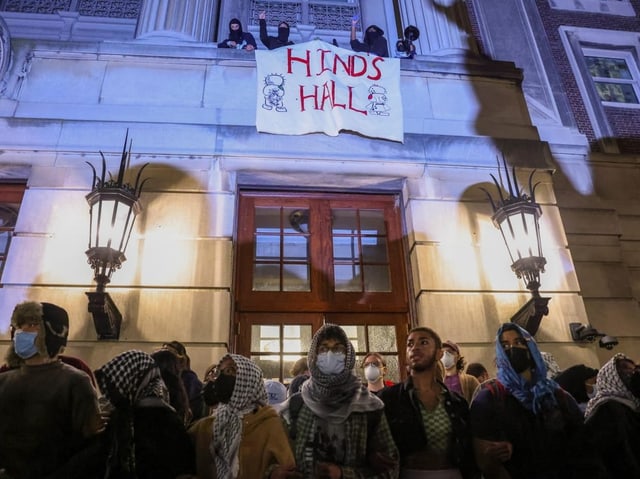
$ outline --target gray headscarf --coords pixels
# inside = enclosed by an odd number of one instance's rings
[[[333,423],[340,423],[345,421],[352,412],[363,412],[382,409],[383,405],[382,401],[368,390],[359,377],[353,373],[356,359],[355,351],[344,330],[336,324],[326,324],[316,332],[313,338],[308,355],[308,363],[311,376],[301,387],[301,392],[305,405],[311,409],[314,414]],[[346,357],[344,370],[340,374],[330,375],[322,373],[317,366],[317,353],[318,345],[328,337],[336,338],[346,345]]]

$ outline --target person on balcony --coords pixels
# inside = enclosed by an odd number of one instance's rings
[[[358,22],[358,17],[354,17],[352,20],[352,24],[350,42],[352,50],[359,52],[365,52],[382,57],[389,57],[388,47],[386,38],[384,36],[384,31],[379,27],[375,25],[371,25],[366,29],[363,43],[356,39],[356,26]]]
[[[240,49],[250,51],[257,49],[257,45],[254,36],[249,32],[244,32],[240,20],[233,18],[229,24],[229,31],[228,38],[217,44],[218,48],[223,48]]]
[[[293,45],[293,41],[289,40],[290,28],[288,23],[284,21],[280,22],[278,26],[278,34],[276,37],[268,35],[266,21],[266,12],[262,11],[259,15],[260,34],[260,38],[262,42],[270,51],[284,46]]]

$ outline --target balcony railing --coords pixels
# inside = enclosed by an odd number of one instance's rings
[[[250,25],[259,25],[258,15],[262,11],[266,11],[267,25],[276,26],[283,21],[287,22],[291,27],[298,24],[313,25],[319,30],[350,31],[351,27],[351,20],[354,15],[360,15],[359,1],[353,0],[316,1],[304,0],[282,0],[278,1],[258,0],[251,0]]]
[[[0,0],[0,11],[23,13],[54,14],[59,11],[76,12],[84,16],[137,19],[141,9],[142,0]]]

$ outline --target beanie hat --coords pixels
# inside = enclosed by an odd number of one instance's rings
[[[40,323],[40,331],[36,340],[36,345],[40,354],[44,356],[54,357],[61,352],[63,347],[67,344],[67,340],[69,328],[69,320],[67,312],[62,308],[53,304],[44,302],[42,303],[31,301],[27,301],[17,305],[14,309],[11,320],[11,324],[15,329],[19,329],[25,324],[29,322],[36,322]],[[15,353],[11,344],[9,354]]]
[[[267,393],[269,405],[273,405],[278,404],[284,401],[287,397],[287,391],[286,386],[280,382],[275,380],[265,380],[265,388]]]
[[[450,340],[447,340],[442,343],[443,348],[444,346],[448,347],[454,351],[455,351],[455,353],[459,355],[460,353],[460,351],[458,345]]]

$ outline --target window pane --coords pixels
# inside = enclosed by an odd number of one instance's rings
[[[280,236],[272,235],[256,235],[255,246],[255,260],[279,260],[280,256]]]
[[[357,234],[358,230],[357,225],[357,216],[356,214],[357,210],[351,209],[332,209],[332,222],[333,234]]]
[[[597,82],[595,84],[600,98],[603,101],[621,103],[627,103],[636,104],[638,103],[638,99],[632,85],[630,84],[621,84]]]
[[[362,234],[382,235],[386,236],[386,228],[384,218],[384,212],[381,210],[360,210],[360,227]]]
[[[6,254],[8,248],[9,242],[11,236],[11,232],[9,231],[0,231],[0,256],[4,254]]]
[[[251,352],[279,352],[280,346],[279,347],[280,330],[278,325],[271,326],[259,325],[251,325]]]
[[[252,287],[253,291],[280,291],[280,281],[279,279],[280,269],[279,265],[267,264],[254,264],[253,283]]]
[[[362,237],[362,243],[363,263],[388,263],[387,244],[386,237]]]
[[[281,371],[280,370],[280,356],[276,355],[252,355],[251,358],[262,370],[265,379],[272,379],[279,380]]]
[[[354,261],[358,259],[360,254],[359,250],[358,239],[357,237],[349,236],[351,237],[333,236],[333,251],[334,259],[339,260],[347,260]]]
[[[357,265],[334,265],[334,277],[335,291],[349,292],[362,291],[362,285],[360,279],[360,267]]]
[[[390,292],[391,290],[390,272],[388,266],[384,265],[377,266],[375,265],[365,265],[363,267],[365,282],[365,291],[370,292]]]
[[[285,264],[283,267],[283,291],[310,291],[309,268],[309,264],[303,264],[299,265],[293,264]]]
[[[590,73],[593,77],[632,80],[633,78],[625,60],[618,58],[612,58],[587,56],[586,59]]]
[[[309,256],[308,251],[308,238],[301,235],[286,235],[284,238],[283,255],[283,259],[288,260],[308,261]]]
[[[369,351],[382,353],[389,352],[397,352],[396,330],[394,325],[383,325],[379,326],[368,326],[369,340]]]
[[[280,233],[280,207],[255,207],[255,231],[258,233]]]

